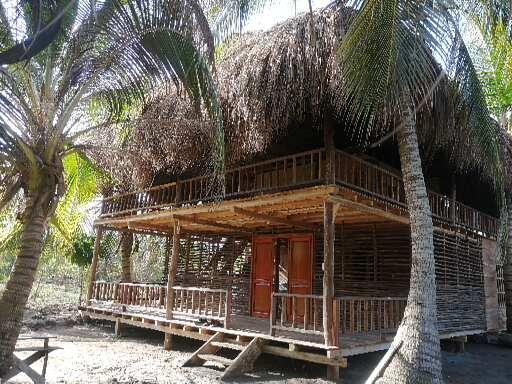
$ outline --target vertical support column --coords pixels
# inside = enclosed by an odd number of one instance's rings
[[[452,176],[452,193],[451,206],[451,210],[450,214],[452,222],[455,226],[456,222],[456,205],[457,191],[456,178],[455,174],[453,175]]]
[[[487,331],[496,331],[499,329],[498,306],[497,276],[496,265],[496,250],[497,246],[495,241],[488,239],[482,239],[482,256],[484,281],[485,303],[485,308]]]
[[[326,162],[325,171],[326,169],[325,180],[326,184],[335,184],[335,152],[334,135],[332,127],[332,123],[329,119],[329,121],[324,122],[324,143],[326,150]]]
[[[99,256],[100,252],[100,246],[103,233],[103,227],[97,227],[96,232],[96,236],[94,245],[93,256],[89,278],[88,291],[87,290],[86,304],[89,305],[92,297],[93,286],[95,282]]]
[[[334,238],[335,234],[333,206],[333,202],[327,201],[324,204],[324,251],[323,274],[323,318],[324,338],[326,346],[336,346],[339,342],[335,340],[337,327],[334,323],[335,318],[333,309],[334,295]],[[339,378],[339,366],[327,366],[327,376],[330,380]]]
[[[167,281],[166,309],[166,319],[172,319],[172,312],[174,300],[174,292],[173,288],[177,271],[179,256],[180,230],[180,222],[176,220],[173,231],[172,250],[171,256],[170,254],[169,271]],[[171,350],[172,346],[172,335],[169,333],[165,333],[164,348],[166,350]]]
[[[169,236],[167,236],[166,240],[165,249],[164,266],[162,276],[162,285],[164,284],[166,285],[168,281],[169,267],[170,256],[171,248],[171,241]],[[162,304],[163,306],[163,301]]]

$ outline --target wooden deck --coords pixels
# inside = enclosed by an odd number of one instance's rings
[[[314,351],[320,351],[337,350],[337,347],[329,347],[325,345],[322,337],[313,335],[294,332],[278,331],[273,337],[269,333],[270,320],[243,315],[232,315],[230,324],[227,329],[219,324],[213,325],[176,315],[172,320],[166,320],[165,310],[138,306],[127,306],[115,303],[103,302],[92,302],[87,306],[80,307],[82,314],[96,319],[100,319],[142,328],[151,329],[184,337],[205,341],[215,332],[221,332],[235,336],[252,337],[257,337],[271,341],[278,345],[284,344],[298,346]],[[394,332],[384,332],[373,331],[345,334],[339,336],[340,354],[344,357],[384,350],[388,348],[394,336]],[[446,338],[484,333],[484,330],[468,330],[460,332],[443,334],[440,338]]]

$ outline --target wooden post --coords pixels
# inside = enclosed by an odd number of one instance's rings
[[[49,338],[47,337],[44,338],[44,343],[43,347],[45,352],[43,366],[41,375],[44,379],[45,377],[48,363],[48,359],[49,349],[48,351],[49,345]]]
[[[276,323],[277,306],[277,302],[278,298],[272,294],[271,295],[271,308],[270,317],[269,322],[270,320],[269,329],[269,334],[272,336],[276,335],[275,334],[275,329],[274,327]]]
[[[326,346],[337,346],[337,340],[334,340],[335,334],[335,328],[333,312],[334,290],[334,239],[335,233],[334,228],[333,203],[327,200],[324,204],[324,252],[323,275],[323,318],[324,338]],[[327,373],[328,379],[339,379],[339,366],[327,366]]]
[[[96,279],[96,275],[98,262],[100,251],[100,246],[103,233],[103,227],[97,227],[94,247],[90,273],[89,282],[86,300],[86,304],[89,305],[92,297],[92,293],[94,284]]]
[[[180,225],[179,221],[176,221],[174,226],[173,235],[172,248],[172,252],[170,256],[169,271],[167,281],[166,311],[166,319],[171,321],[174,299],[174,292],[173,288],[175,280],[178,265],[179,255],[180,231]],[[172,346],[172,334],[169,333],[165,333],[164,350],[171,350]]]
[[[115,325],[115,336],[120,337],[121,335],[122,330],[122,326],[121,319],[120,318],[116,318]]]
[[[324,144],[326,149],[325,180],[326,184],[335,184],[335,153],[334,134],[332,125],[332,121],[330,119],[324,122]]]
[[[170,249],[170,239],[168,235],[166,239],[165,252],[164,263],[164,267],[162,275],[162,284],[167,284],[169,271],[169,267]]]
[[[456,199],[457,195],[456,176],[454,175],[452,175],[452,196],[451,203],[452,207],[451,212],[451,219],[453,224],[455,225],[456,223]]]
[[[232,292],[231,288],[229,288],[227,293],[225,311],[225,318],[224,327],[227,329],[231,324],[232,301]]]

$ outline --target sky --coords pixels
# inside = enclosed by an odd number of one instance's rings
[[[303,12],[309,11],[308,0],[274,0],[267,4],[261,13],[257,14],[250,18],[245,28],[246,31],[268,30],[274,25]],[[333,1],[331,0],[312,0],[312,5],[313,9],[324,7]]]

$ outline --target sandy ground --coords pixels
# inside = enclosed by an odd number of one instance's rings
[[[33,335],[49,334],[56,337],[50,344],[63,348],[50,354],[47,378],[49,383],[104,383],[143,384],[180,383],[219,383],[220,369],[212,365],[196,368],[180,368],[181,364],[200,344],[187,339],[175,338],[175,351],[169,352],[163,350],[163,337],[160,333],[127,327],[122,338],[115,338],[112,326],[103,324],[83,324],[71,326],[60,325],[47,327],[32,332]],[[444,373],[447,384],[512,384],[512,349],[486,344],[468,343],[464,354],[443,352]],[[237,381],[248,383],[313,383],[318,384],[328,382],[322,378],[325,374],[325,367],[264,355],[257,361],[254,374]],[[375,353],[349,358],[349,368],[342,371],[343,382],[349,384],[363,383],[365,379],[382,354]],[[18,375],[9,382],[14,383],[26,383],[30,382],[26,376]],[[42,341],[22,341],[19,345],[37,345]],[[43,364],[39,362],[33,366],[39,371]]]

